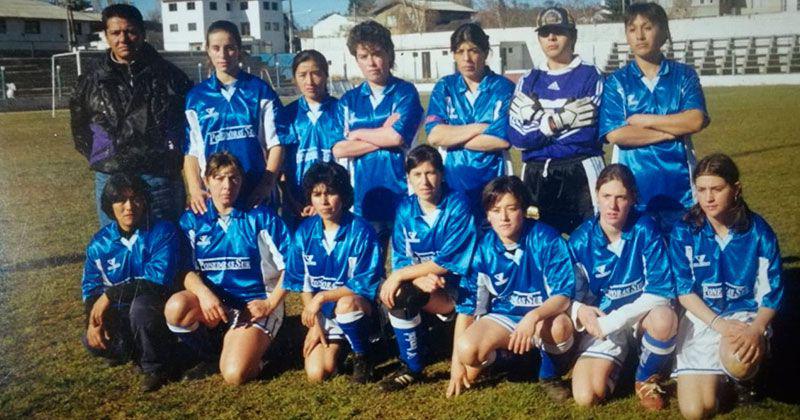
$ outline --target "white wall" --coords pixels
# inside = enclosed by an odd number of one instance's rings
[[[5,33],[0,33],[0,51],[5,50],[30,50],[55,51],[59,50],[64,51],[68,51],[68,33],[66,20],[39,20],[40,34],[24,34],[25,20],[13,18],[4,18],[6,25],[6,29]],[[82,28],[82,35],[76,35],[79,45],[85,45],[89,43],[88,36],[91,32],[90,26],[90,22],[76,22],[76,24],[80,24]],[[37,20],[35,19],[25,19],[28,20]]]
[[[784,35],[800,32],[800,13],[796,12],[787,13],[674,20],[670,22],[670,29],[674,40],[754,36]],[[441,75],[452,73],[452,58],[450,54],[443,56],[442,51],[449,50],[449,32],[397,35],[393,36],[396,52],[395,75],[402,78],[413,79],[416,71],[419,78],[421,61],[420,56],[414,61],[413,52],[431,51],[432,76],[436,78],[436,68]],[[604,67],[614,42],[625,42],[624,31],[621,23],[578,25],[578,41],[575,51],[586,61]],[[355,62],[346,49],[346,37],[332,38],[302,39],[302,47],[318,49],[331,61],[330,70],[332,76],[339,77],[346,75],[351,78],[360,76]],[[488,63],[495,71],[500,68],[499,44],[509,42],[524,42],[535,66],[545,60],[532,27],[522,28],[487,29],[493,53],[489,56]]]

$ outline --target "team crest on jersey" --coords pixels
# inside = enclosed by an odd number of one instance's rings
[[[314,256],[310,254],[303,254],[303,256],[304,264],[307,266],[316,266],[316,262],[314,260]]]
[[[706,255],[702,254],[693,257],[692,267],[695,268],[699,268],[706,267],[710,266],[710,261],[706,261]]]
[[[407,231],[409,232],[405,232],[406,240],[409,243],[418,243],[421,241],[419,240],[417,232],[413,231]]]
[[[198,240],[197,243],[198,246],[202,246],[204,247],[210,245],[210,239],[209,235],[201,235]]]
[[[211,108],[205,108],[205,114],[201,115],[201,119],[214,118],[218,117],[218,112],[216,112],[214,107],[209,107]]]
[[[121,264],[117,262],[115,258],[112,258],[107,260],[108,265],[107,270],[109,272],[115,271],[117,268],[121,267]]]
[[[501,272],[494,275],[494,278],[497,280],[496,285],[500,286],[508,282],[510,280],[506,277],[505,277],[504,273]]]
[[[604,278],[610,275],[612,273],[609,271],[607,271],[607,266],[604,264],[596,267],[595,268],[595,272],[594,274],[596,278],[601,279],[599,278]]]
[[[553,81],[550,85],[548,85],[547,89],[556,91],[560,91],[560,87],[557,81]]]

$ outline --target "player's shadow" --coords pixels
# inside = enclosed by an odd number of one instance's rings
[[[302,325],[299,314],[291,316],[285,316],[279,332],[274,342],[270,347],[266,356],[266,363],[260,377],[264,379],[267,379],[279,376],[285,372],[292,370],[303,369],[303,358],[302,354],[303,346],[307,329]]]
[[[795,379],[800,377],[800,358],[798,354],[800,347],[800,336],[797,328],[800,323],[800,266],[784,269],[782,276],[784,287],[783,299],[777,315],[772,323],[773,335],[770,342],[771,348],[771,356],[764,362],[764,378],[767,397],[790,404],[800,404],[800,394],[796,389]],[[800,256],[790,256],[783,259],[784,266],[800,261]]]
[[[70,264],[82,262],[85,260],[85,253],[74,253],[72,254],[55,256],[5,265],[0,265],[0,274],[7,274],[54,267]]]

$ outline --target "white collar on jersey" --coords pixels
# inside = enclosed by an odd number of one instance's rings
[[[539,67],[540,70],[545,72],[549,75],[555,76],[565,74],[578,67],[582,62],[580,56],[576,55],[573,59],[566,67],[556,70],[552,70],[549,68],[546,60],[541,63]]]

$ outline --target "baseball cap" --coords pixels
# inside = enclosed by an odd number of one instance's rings
[[[554,27],[571,30],[576,28],[574,19],[565,8],[558,7],[549,7],[545,9],[538,15],[536,25],[536,32],[546,27]]]

